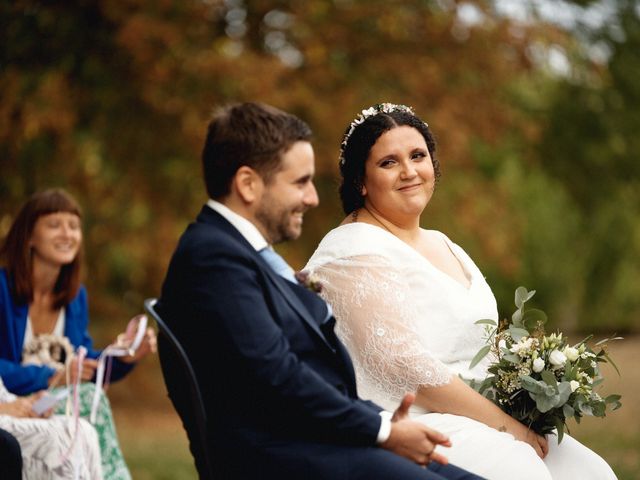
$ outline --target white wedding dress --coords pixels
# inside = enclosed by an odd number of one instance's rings
[[[371,400],[390,411],[395,410],[405,392],[415,392],[419,386],[437,386],[447,384],[454,375],[480,380],[486,378],[487,359],[469,370],[470,361],[484,344],[482,327],[473,323],[479,319],[498,318],[495,297],[480,271],[465,252],[440,232],[430,231],[429,235],[437,235],[445,242],[464,268],[470,283],[468,288],[438,269],[411,247],[382,228],[363,223],[351,223],[337,227],[325,236],[305,268],[322,283],[322,295],[332,306],[337,322],[337,333],[347,347],[354,361],[360,397]],[[449,414],[431,413],[413,406],[412,414],[416,419],[450,436],[453,447],[440,449],[451,463],[492,480],[513,479],[597,480],[616,479],[615,474],[603,459],[567,434],[558,446],[557,436],[548,436],[549,453],[543,462],[529,445],[470,418]]]

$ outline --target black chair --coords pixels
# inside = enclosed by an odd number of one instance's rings
[[[155,310],[156,298],[149,298],[144,301],[144,308],[157,324],[160,332],[160,341],[165,340],[171,347],[170,351],[164,351],[160,342],[160,352],[161,362],[179,366],[184,373],[183,377],[187,385],[177,386],[176,390],[184,393],[188,391],[189,395],[185,397],[186,408],[177,408],[181,403],[179,399],[172,396],[172,388],[168,383],[165,375],[165,380],[172,402],[180,415],[190,440],[190,447],[201,479],[214,479],[210,456],[210,450],[207,438],[207,432],[206,411],[195,373],[187,354],[173,333]],[[182,415],[189,411],[189,419]]]

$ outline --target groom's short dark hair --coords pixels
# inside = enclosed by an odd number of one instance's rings
[[[259,103],[241,103],[225,107],[216,112],[209,124],[208,131],[202,155],[202,163],[206,188],[210,198],[218,199],[230,193],[231,180],[241,166],[249,166],[258,172],[266,184],[280,168],[282,155],[297,141],[309,141],[312,134],[310,127],[303,121],[295,116],[268,105]]]

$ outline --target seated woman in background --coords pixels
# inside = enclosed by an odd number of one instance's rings
[[[87,382],[95,379],[96,361],[101,352],[92,348],[92,340],[88,332],[88,315],[87,292],[80,282],[82,249],[81,211],[76,201],[63,190],[53,189],[34,194],[23,206],[11,226],[0,253],[6,268],[0,270],[0,374],[7,389],[15,394],[24,395],[65,383],[65,376],[74,382],[78,375],[76,359],[72,352],[82,345],[87,349],[87,357],[83,363],[80,381]],[[107,397],[102,395],[98,416],[94,424],[99,436],[102,458],[104,479],[128,479],[130,476],[119,447]],[[141,345],[134,355],[113,360],[111,380],[118,380],[130,371],[135,361],[155,349],[155,332],[149,328]],[[88,416],[94,391],[93,383],[82,383],[80,390],[81,416]]]
[[[431,200],[439,170],[434,139],[428,126],[406,106],[381,103],[366,110],[348,127],[341,148],[340,169],[343,179],[340,191],[343,208],[347,216],[340,225],[326,235],[307,265],[307,270],[323,284],[322,294],[333,308],[337,322],[337,332],[351,353],[356,370],[360,396],[390,409],[406,392],[416,392],[414,414],[421,414],[417,419],[450,436],[452,447],[444,453],[452,463],[489,479],[604,480],[617,478],[602,458],[567,434],[559,445],[556,436],[543,437],[534,433],[470,387],[460,378],[482,380],[487,376],[488,358],[470,370],[471,359],[484,344],[482,327],[473,322],[487,318],[498,319],[496,300],[482,274],[468,255],[441,232],[420,228],[421,214]]]
[[[98,480],[102,479],[99,443],[95,429],[85,419],[79,419],[77,427],[73,419],[61,416],[55,416],[48,418],[39,418],[31,408],[39,395],[19,398],[7,391],[0,377],[0,428],[12,434],[18,441],[22,455],[22,478],[30,480],[48,480],[67,479]],[[5,471],[6,466],[2,462],[1,467],[3,480],[10,472]]]

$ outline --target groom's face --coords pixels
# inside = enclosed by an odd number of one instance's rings
[[[297,141],[283,156],[280,169],[264,186],[264,190],[256,210],[255,217],[270,244],[274,244],[298,238],[301,234],[304,214],[308,209],[317,206],[319,202],[315,187],[312,182],[314,173],[314,156],[313,149],[310,143],[305,141]]]

